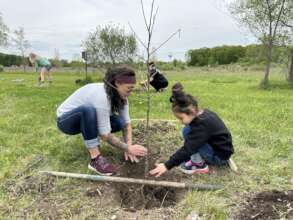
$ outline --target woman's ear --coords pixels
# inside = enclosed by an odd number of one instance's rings
[[[114,86],[116,89],[121,88],[119,87],[123,84],[116,81],[114,81]]]

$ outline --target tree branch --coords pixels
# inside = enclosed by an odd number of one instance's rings
[[[141,0],[142,14],[143,12],[144,21],[147,29],[148,29],[148,25],[146,19],[144,8],[143,4],[143,0]]]
[[[281,8],[278,15],[276,23],[274,28],[273,35],[273,39],[275,37],[277,28],[279,23],[282,12],[283,12],[285,0],[283,0],[282,3]]]
[[[138,36],[134,30],[129,22],[128,23],[129,25],[136,38],[137,38],[144,48],[147,49],[146,45],[143,43],[143,42]]]
[[[282,20],[279,21],[283,24],[281,25],[283,25],[290,28],[293,28],[293,25],[290,25],[286,23]]]
[[[153,14],[154,2],[156,0],[152,0],[151,11],[149,24],[149,28],[148,29],[150,33],[152,23],[154,22],[152,22],[153,18]]]
[[[180,29],[179,29],[171,35],[170,36],[167,40],[160,44],[157,48],[152,51],[150,55],[152,55],[153,54],[165,44],[176,34],[182,30]]]
[[[159,7],[157,7],[156,11],[153,18],[153,22],[151,26],[151,35],[153,32],[154,26],[156,18],[156,16],[158,12]]]
[[[269,24],[269,45],[271,45],[272,39],[272,13],[271,6],[269,2],[269,0],[266,0],[267,5],[269,12],[268,10]]]

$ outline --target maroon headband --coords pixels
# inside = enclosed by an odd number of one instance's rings
[[[136,82],[136,80],[135,75],[120,75],[116,77],[115,76],[115,80],[117,83],[124,84],[135,84]]]

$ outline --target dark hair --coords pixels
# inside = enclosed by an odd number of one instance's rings
[[[105,75],[104,80],[104,84],[105,90],[109,99],[111,103],[111,108],[112,112],[114,112],[118,113],[123,107],[126,104],[127,100],[122,98],[121,97],[118,92],[115,84],[117,77],[124,76],[135,76],[135,71],[130,68],[124,65],[120,65],[120,66],[113,67],[108,69]]]
[[[155,65],[154,61],[149,61],[148,65],[151,66],[151,65]]]
[[[186,94],[183,90],[184,89],[181,83],[177,83],[173,85],[172,90],[172,96],[170,97],[170,101],[172,104],[172,108],[173,112],[183,113],[187,114],[191,114],[190,106],[195,107],[197,110],[198,108],[198,103],[196,99],[191,95],[190,94]]]

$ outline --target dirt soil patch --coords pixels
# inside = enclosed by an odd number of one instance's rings
[[[115,184],[115,188],[117,193],[120,197],[121,203],[121,207],[128,209],[129,211],[133,211],[143,209],[148,209],[165,207],[174,206],[180,199],[184,190],[175,188],[164,187],[156,186],[138,185],[134,184]],[[145,164],[145,160],[141,160],[138,164],[126,163],[124,165],[120,170],[121,174],[119,175],[123,176],[140,179],[156,179],[153,177],[148,176],[145,178],[144,174]],[[182,175],[175,173],[167,173],[159,179],[161,180],[178,182],[182,181]],[[158,156],[154,156],[153,158],[150,158],[149,162],[150,162],[149,166],[154,168],[154,165],[157,160]]]
[[[132,211],[143,209],[149,209],[167,207],[173,206],[181,199],[183,191],[182,189],[154,186],[148,186],[129,184],[115,184],[115,188],[121,200],[121,206],[127,210]],[[165,137],[168,133],[177,131],[173,123],[167,122],[153,122],[150,127],[150,132],[152,136],[157,142],[151,141],[149,156],[149,167],[151,168],[155,167],[155,163],[164,161],[166,155],[163,152],[165,146],[160,141],[160,137]],[[148,175],[145,178],[145,157],[135,164],[127,162],[120,167],[120,176],[141,179],[156,179]],[[134,131],[134,139],[135,143],[139,143],[146,146],[145,133],[146,135],[145,126],[143,123],[139,123]],[[179,173],[170,173],[166,172],[160,179],[161,180],[178,182],[182,181],[183,175]],[[156,138],[155,135],[159,135]]]
[[[36,169],[35,172],[24,175],[12,181],[7,181],[5,185],[6,192],[9,194],[10,198],[9,202],[5,204],[0,204],[0,213],[16,218],[31,219],[37,218],[44,219],[58,219],[69,218],[73,216],[81,216],[86,219],[110,219],[115,216],[119,219],[170,219],[175,213],[173,208],[185,195],[186,190],[165,187],[151,186],[144,186],[137,184],[99,183],[98,182],[69,179],[67,184],[64,180],[60,181],[55,177],[38,174]],[[166,160],[172,152],[176,150],[182,141],[178,136],[176,126],[172,122],[151,122],[150,131],[151,138],[149,160],[149,169],[153,168],[155,163],[162,162]],[[121,157],[115,158],[114,162],[120,165],[118,176],[124,177],[144,179],[156,179],[148,175],[145,178],[145,159],[141,158],[139,163],[131,163],[124,160],[121,152]],[[146,133],[145,122],[140,122],[134,126],[133,133],[133,142],[139,144],[146,146]],[[187,182],[189,178],[175,170],[165,174],[156,180],[162,180],[178,182],[182,181]],[[23,198],[31,198],[31,201],[25,205],[20,210],[16,202]],[[39,167],[38,170],[43,169]]]
[[[288,191],[267,191],[261,192],[248,199],[244,202],[243,207],[240,211],[236,219],[243,220],[249,219],[258,220],[264,220],[287,219],[293,219],[293,189]]]

